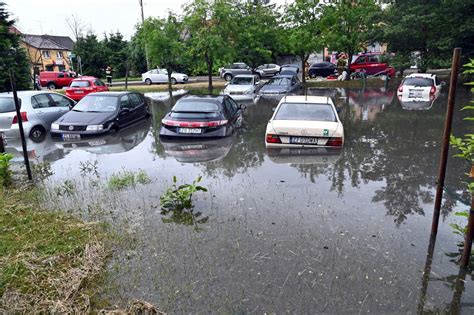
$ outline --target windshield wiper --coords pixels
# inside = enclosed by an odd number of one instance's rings
[[[82,112],[81,110],[75,109],[71,109],[73,110],[71,111]]]

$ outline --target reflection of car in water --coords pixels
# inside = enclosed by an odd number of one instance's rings
[[[36,142],[31,140],[27,138],[26,141],[28,156],[31,162],[53,162],[58,160],[64,158],[65,154],[63,150],[55,146],[55,144],[51,137],[45,137],[42,142]],[[5,148],[6,153],[10,153],[14,155],[12,162],[23,163],[23,155],[22,144],[20,139],[8,139],[7,144]]]
[[[232,147],[234,142],[234,136],[210,140],[203,140],[197,141],[188,139],[183,141],[167,139],[168,138],[159,138],[165,150],[165,153],[174,157],[177,161],[185,163],[207,162],[219,160],[223,158],[228,154]]]
[[[57,147],[62,149],[66,152],[72,151],[77,149],[81,149],[92,153],[101,154],[108,154],[126,152],[132,149],[142,142],[146,137],[150,129],[151,123],[149,118],[141,121],[128,127],[112,133],[109,133],[105,135],[92,138],[83,138],[82,140],[70,141],[63,141],[58,139],[54,139]]]
[[[398,99],[400,104],[404,110],[429,110],[433,105],[437,98],[437,96],[432,96],[425,98],[413,98],[401,96],[399,96]]]
[[[342,151],[342,147],[336,148],[326,148],[319,147],[315,148],[267,148],[267,154],[270,159],[275,163],[282,164],[333,164],[340,158]]]

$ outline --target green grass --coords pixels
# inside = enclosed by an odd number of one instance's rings
[[[142,81],[141,75],[140,77],[128,77],[128,81]],[[125,77],[120,77],[118,78],[113,78],[112,83],[113,84],[115,82],[125,81]],[[104,79],[104,82],[106,82],[106,79]]]
[[[135,172],[127,170],[122,171],[117,173],[112,174],[108,181],[108,187],[113,190],[118,190],[133,186],[137,184],[149,184],[150,180],[147,174],[142,170]]]
[[[0,189],[0,305],[8,311],[18,307],[25,312],[46,310],[38,307],[46,301],[76,298],[84,295],[65,296],[64,292],[70,290],[72,285],[76,283],[81,284],[72,290],[83,290],[89,277],[102,268],[105,255],[101,241],[103,234],[99,231],[103,229],[98,223],[86,223],[72,216],[58,212],[40,211],[35,201],[36,189],[29,187],[25,189]],[[87,260],[93,256],[95,267],[91,269],[83,267],[91,262]],[[73,271],[84,268],[89,271],[79,275]],[[82,303],[74,300],[76,311]],[[48,307],[46,303],[39,307]]]

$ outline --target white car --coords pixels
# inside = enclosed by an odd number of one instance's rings
[[[154,83],[167,83],[168,81],[168,73],[166,69],[153,69],[153,70],[146,71],[148,72],[142,74],[142,81],[147,84],[150,85]],[[186,74],[178,73],[173,72],[171,75],[171,82],[172,84],[181,83],[185,83],[188,81],[188,77]]]
[[[439,94],[442,86],[445,82],[440,82],[435,74],[418,73],[414,73],[405,77],[402,81],[397,91],[397,96],[401,97],[404,99],[422,99],[427,100],[436,98]]]
[[[290,147],[311,148],[318,147],[331,148],[342,147],[344,143],[344,130],[333,102],[331,98],[320,96],[286,96],[280,101],[272,117],[268,123],[265,137],[266,147]]]
[[[224,95],[228,95],[236,99],[244,97],[253,97],[257,91],[258,87],[260,86],[260,82],[256,75],[237,75],[229,82],[223,92]]]

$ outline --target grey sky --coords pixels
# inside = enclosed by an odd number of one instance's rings
[[[100,36],[104,33],[119,31],[128,39],[134,32],[134,26],[141,21],[141,15],[140,11],[139,0],[89,0],[50,2],[38,0],[3,0],[7,5],[7,9],[13,16],[17,22],[17,26],[23,33],[36,34],[64,35],[73,37],[71,32],[66,23],[66,18],[74,14],[86,25],[86,29],[91,29],[96,34]],[[153,16],[158,17],[164,17],[167,13],[170,10],[178,14],[182,13],[182,6],[190,0],[143,0],[145,17]],[[286,0],[272,0],[272,3],[284,4]]]

